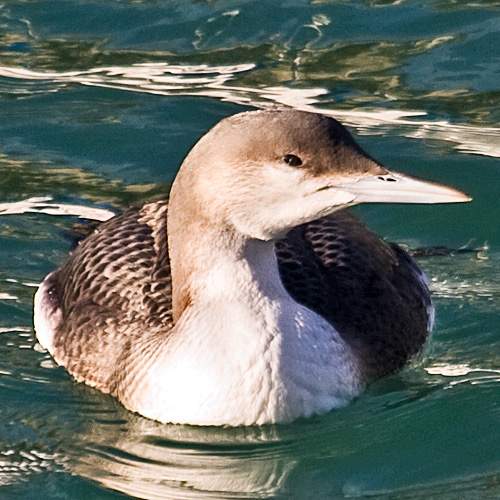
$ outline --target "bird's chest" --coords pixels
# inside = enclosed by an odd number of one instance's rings
[[[172,336],[161,348],[161,353],[149,368],[140,392],[135,397],[136,409],[147,416],[166,422],[187,423],[205,425],[246,425],[288,421],[298,417],[327,411],[346,402],[359,392],[360,385],[356,361],[350,351],[330,325],[310,310],[288,302],[259,299],[249,306],[238,301],[213,304],[210,310],[201,312],[193,311],[185,317]]]

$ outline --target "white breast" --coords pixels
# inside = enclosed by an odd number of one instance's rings
[[[231,300],[217,301],[186,312],[147,370],[134,391],[123,400],[126,406],[148,417],[164,422],[210,425],[248,425],[290,421],[299,417],[325,412],[345,404],[362,390],[361,376],[356,358],[331,325],[315,313],[293,301],[289,296],[272,299],[253,290],[252,301]]]

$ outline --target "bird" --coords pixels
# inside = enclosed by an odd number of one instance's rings
[[[363,203],[447,203],[471,201],[468,195],[453,188],[389,170],[363,150],[342,123],[323,114],[289,109],[267,109],[243,112],[224,118],[199,139],[186,156],[165,199],[130,208],[101,224],[74,249],[62,266],[45,277],[34,297],[34,325],[38,342],[76,380],[117,398],[126,409],[162,423],[219,426],[245,426],[283,423],[332,411],[348,404],[372,382],[401,369],[422,351],[433,325],[434,311],[426,276],[406,251],[372,232],[346,208]]]

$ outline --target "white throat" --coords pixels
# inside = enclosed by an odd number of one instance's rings
[[[247,240],[236,249],[221,246],[211,249],[210,265],[207,266],[207,271],[194,279],[193,288],[199,292],[199,301],[206,304],[221,301],[241,304],[250,308],[259,308],[263,302],[276,304],[286,302],[289,308],[293,301],[281,282],[273,242],[268,242],[256,240]],[[254,312],[258,314],[258,309]]]
[[[164,422],[187,423],[205,425],[250,425],[292,420],[299,417],[324,412],[345,404],[362,390],[362,384],[357,359],[332,326],[316,313],[294,301],[281,283],[273,243],[251,240],[236,249],[222,244],[206,253],[206,271],[192,277],[193,303],[184,312],[153,362],[140,389],[129,398],[128,406],[147,416]]]

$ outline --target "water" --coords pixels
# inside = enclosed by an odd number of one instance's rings
[[[500,498],[500,358],[499,354],[500,272],[499,192],[500,122],[500,3],[494,0],[360,1],[213,2],[13,0],[0,2],[0,202],[0,320],[0,499],[236,498],[422,498]],[[423,360],[400,374],[378,382],[349,407],[330,414],[284,426],[243,429],[201,428],[159,425],[126,412],[116,401],[70,380],[35,343],[31,321],[32,296],[42,277],[62,262],[70,246],[66,233],[81,216],[101,216],[166,192],[184,153],[209,126],[231,113],[278,103],[330,113],[349,125],[365,149],[390,167],[452,184],[469,192],[475,201],[467,206],[365,206],[356,210],[380,234],[413,247],[435,245],[482,247],[487,242],[488,250],[420,260],[431,277],[439,316],[431,346]]]

